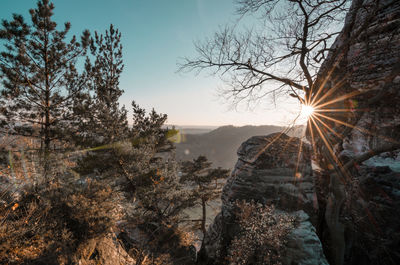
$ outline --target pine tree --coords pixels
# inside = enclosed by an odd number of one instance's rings
[[[109,28],[105,33],[100,35],[95,31],[95,38],[91,40],[90,48],[92,57],[94,57],[94,61],[92,64],[87,57],[85,68],[88,82],[88,86],[93,95],[89,104],[80,111],[86,118],[83,124],[86,128],[82,128],[81,132],[85,132],[85,140],[83,144],[95,147],[100,145],[109,144],[123,139],[127,137],[128,131],[127,112],[124,106],[120,108],[118,101],[124,91],[119,86],[119,79],[124,67],[123,62],[122,55],[121,34],[118,29],[116,31],[111,24]]]
[[[70,22],[65,23],[63,31],[57,30],[57,24],[52,20],[54,5],[47,0],[37,1],[37,7],[30,10],[31,23],[27,24],[22,16],[14,14],[12,21],[3,20],[0,32],[0,39],[5,42],[5,51],[0,53],[0,73],[3,85],[1,103],[1,126],[4,132],[11,134],[33,137],[39,140],[41,144],[40,150],[47,155],[50,150],[53,142],[66,140],[67,136],[71,134],[71,123],[75,117],[73,113],[74,103],[85,96],[85,83],[81,78],[76,68],[77,60],[83,56],[89,43],[89,32],[85,30],[79,43],[74,35],[69,41],[66,40],[70,27]]]
[[[127,112],[124,106],[120,107],[118,101],[123,92],[119,85],[119,79],[124,67],[122,56],[121,33],[110,24],[109,30],[106,30],[105,35],[95,32],[95,37],[90,40],[91,57],[87,57],[85,65],[85,74],[88,87],[91,93],[90,98],[83,104],[77,104],[75,111],[83,118],[79,120],[80,133],[76,137],[76,141],[79,145],[92,150],[78,164],[77,171],[82,174],[96,173],[109,176],[117,176],[119,160],[116,149],[127,139],[131,137],[131,132],[128,126]]]
[[[198,202],[201,204],[202,209],[201,226],[201,230],[203,234],[203,241],[206,231],[206,205],[208,201],[215,199],[219,197],[221,193],[221,184],[217,182],[220,179],[226,179],[229,174],[229,170],[220,168],[211,168],[211,162],[209,162],[205,156],[200,156],[192,161],[187,161],[183,162],[181,167],[183,174],[181,178],[181,182],[190,184],[195,185],[193,192],[194,197],[196,197]]]
[[[188,264],[188,251],[181,241],[179,224],[187,218],[182,215],[184,210],[194,205],[191,195],[179,181],[177,166],[174,154],[174,147],[170,139],[176,132],[165,127],[166,115],[158,113],[154,110],[148,113],[133,101],[133,122],[130,140],[123,143],[118,150],[117,155],[120,167],[119,172],[125,177],[124,190],[131,199],[132,205],[128,214],[129,224],[135,226],[137,230],[146,235],[144,242],[133,242],[133,252],[138,253],[136,259],[141,260],[140,253],[147,253],[153,258],[168,254],[173,259],[181,260],[175,264]]]
[[[156,218],[168,218],[172,216],[176,217],[179,211],[171,209],[179,206],[180,202],[174,202],[175,206],[166,211],[154,205],[168,201],[167,197],[173,194],[173,192],[181,188],[177,174],[177,164],[175,158],[174,147],[170,139],[176,131],[163,127],[168,115],[158,113],[153,109],[149,114],[134,102],[132,102],[133,112],[133,123],[131,131],[131,137],[129,140],[130,149],[122,148],[119,157],[120,167],[131,184],[129,192],[142,201],[140,206],[152,208]],[[153,196],[148,196],[159,188],[167,187],[163,192],[160,190]]]

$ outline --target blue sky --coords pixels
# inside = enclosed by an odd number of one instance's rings
[[[241,108],[232,111],[229,103],[217,96],[217,88],[221,88],[225,84],[217,78],[203,73],[197,76],[193,73],[177,73],[177,63],[180,57],[189,56],[195,56],[195,52],[193,42],[209,37],[220,26],[236,21],[234,0],[83,0],[54,0],[55,8],[54,20],[60,25],[66,21],[72,22],[71,32],[78,35],[85,29],[102,32],[112,23],[121,31],[124,50],[124,58],[125,68],[121,80],[121,87],[125,92],[119,101],[129,107],[132,100],[149,110],[154,107],[156,111],[168,114],[168,123],[178,125],[251,125],[274,124],[284,125],[289,123],[297,113],[298,107],[296,103],[290,103],[278,104],[279,108],[275,107],[270,101],[266,101],[252,110]],[[36,0],[1,0],[0,18],[10,19],[13,12],[29,17],[28,10],[36,6]]]

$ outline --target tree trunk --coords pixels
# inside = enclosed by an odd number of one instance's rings
[[[51,94],[50,87],[48,63],[48,55],[47,51],[48,47],[48,37],[46,33],[46,36],[44,45],[45,55],[44,53],[45,73],[45,114],[44,135],[44,165],[43,163],[44,169],[44,177],[46,178],[48,174],[49,168],[49,162],[50,142],[51,144],[50,137],[50,92]]]
[[[201,225],[201,229],[203,233],[203,236],[202,243],[204,243],[204,241],[206,234],[206,199],[204,198],[202,198],[202,216]]]
[[[46,106],[47,104],[45,111],[45,116],[44,135],[44,142],[45,144],[44,149],[46,155],[49,152],[50,148],[50,120],[49,101],[49,93],[46,93]]]

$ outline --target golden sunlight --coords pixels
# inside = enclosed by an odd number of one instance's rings
[[[301,111],[300,116],[303,118],[308,120],[313,114],[315,110],[313,106],[309,105],[303,104],[301,108]]]

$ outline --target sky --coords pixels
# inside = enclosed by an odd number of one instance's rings
[[[238,17],[235,13],[235,0],[83,0],[53,0],[55,7],[53,19],[61,26],[66,21],[71,22],[71,33],[78,35],[85,29],[102,33],[112,24],[122,32],[123,55],[125,67],[120,81],[120,86],[125,92],[120,99],[120,103],[125,105],[129,110],[132,100],[148,110],[154,109],[158,112],[168,114],[167,124],[182,125],[212,126],[233,125],[237,126],[250,125],[288,125],[299,113],[299,104],[290,99],[273,104],[271,100],[266,100],[250,109],[243,107],[232,109],[232,102],[225,100],[219,96],[217,90],[224,87],[224,83],[217,77],[212,76],[207,72],[199,74],[177,72],[178,68],[177,64],[182,57],[196,57],[194,43],[211,36],[221,26],[236,22]],[[29,9],[36,6],[36,0],[1,0],[0,19],[10,19],[12,13],[22,14],[29,19]],[[252,22],[252,17],[247,20]]]

